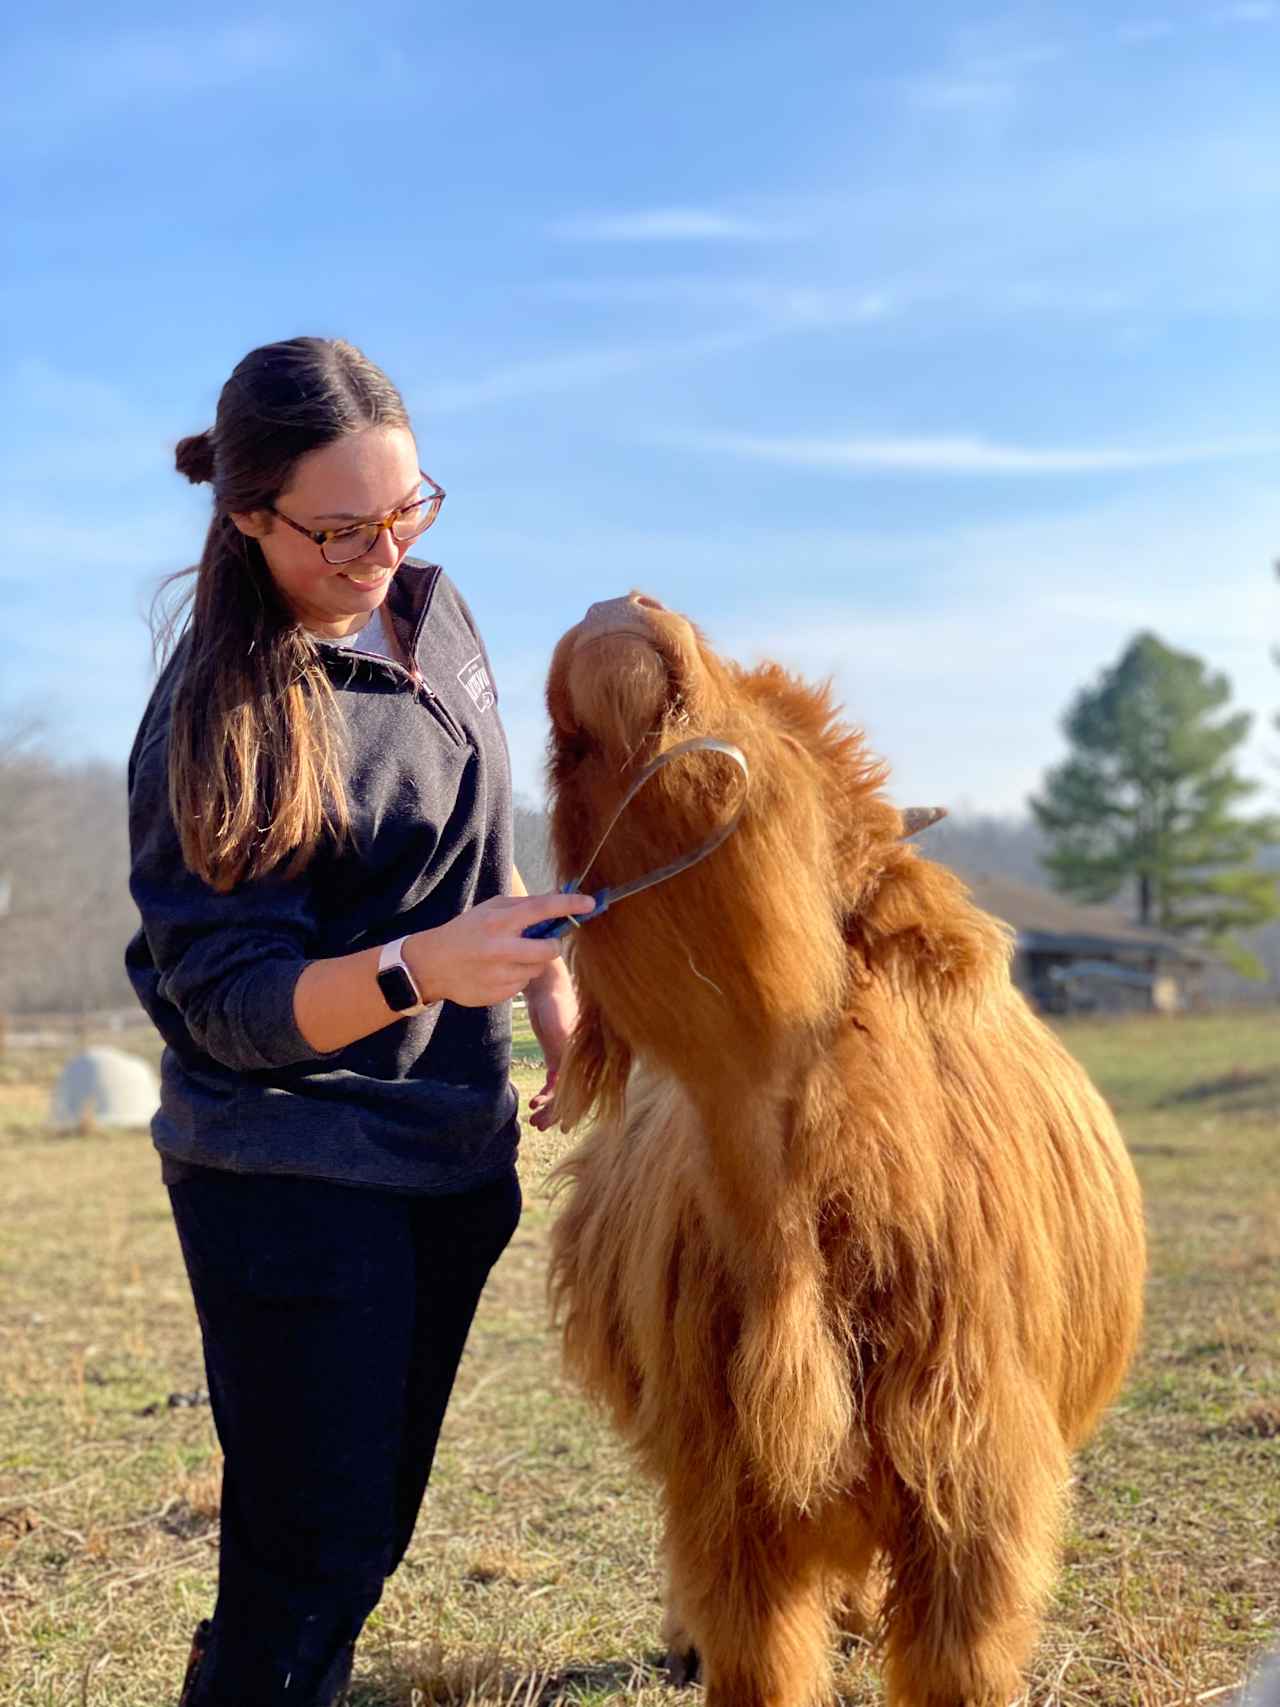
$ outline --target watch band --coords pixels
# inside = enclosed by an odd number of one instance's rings
[[[400,1017],[410,1017],[424,1011],[429,1004],[423,1001],[420,989],[401,955],[406,936],[384,945],[380,951],[376,981],[388,1007]]]

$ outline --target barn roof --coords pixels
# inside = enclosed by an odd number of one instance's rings
[[[1121,953],[1199,965],[1207,958],[1202,952],[1171,936],[1135,925],[1119,908],[1081,905],[1047,889],[999,876],[978,874],[965,876],[977,904],[1015,929],[1021,947],[1033,951],[1094,955]]]

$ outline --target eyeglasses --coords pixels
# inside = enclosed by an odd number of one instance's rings
[[[430,493],[390,512],[377,521],[371,520],[339,528],[315,530],[307,529],[271,505],[269,512],[319,546],[324,560],[332,566],[340,566],[357,560],[373,549],[381,532],[386,528],[399,543],[408,543],[426,531],[436,519],[446,493],[431,477],[420,471],[421,478],[431,489]]]

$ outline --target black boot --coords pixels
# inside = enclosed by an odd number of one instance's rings
[[[341,1707],[352,1674],[355,1646],[352,1642],[342,1647],[332,1660],[318,1686],[310,1707]],[[200,1666],[209,1647],[212,1634],[212,1622],[206,1619],[200,1622],[194,1634],[178,1707],[191,1707]]]
[[[178,1707],[189,1707],[192,1700],[196,1678],[201,1662],[208,1647],[212,1631],[211,1621],[206,1619],[199,1623],[194,1634],[180,1697]]]
[[[352,1675],[355,1645],[351,1643],[341,1648],[327,1669],[318,1687],[315,1699],[315,1707],[340,1707],[346,1696],[346,1691]]]

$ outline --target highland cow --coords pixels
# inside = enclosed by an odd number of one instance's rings
[[[1142,1211],[1133,1168],[1108,1110],[1080,1068],[1011,986],[1009,933],[973,905],[959,880],[902,839],[911,826],[883,794],[886,773],[818,690],[769,663],[750,671],[718,657],[688,620],[639,594],[594,606],[557,646],[549,682],[553,846],[562,875],[577,876],[640,765],[685,738],[707,734],[738,745],[751,766],[738,828],[710,858],[571,933],[581,1015],[558,1094],[563,1124],[598,1119],[563,1167],[568,1199],[555,1227],[551,1283],[569,1367],[612,1418],[662,1492],[668,1577],[667,1640],[678,1672],[700,1667],[711,1707],[801,1707],[828,1695],[834,1626],[877,1587],[888,1699],[898,1707],[1002,1707],[1016,1694],[1054,1578],[1071,1450],[1085,1438],[1122,1379],[1138,1334],[1144,1266]],[[744,784],[737,767],[710,753],[679,758],[644,785],[600,850],[585,888],[618,883],[697,845],[735,810]]]

